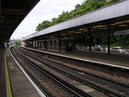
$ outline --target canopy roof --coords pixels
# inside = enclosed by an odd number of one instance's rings
[[[28,13],[38,2],[40,0],[3,0],[1,1],[0,2],[0,42],[3,42],[9,40],[9,39],[13,32],[19,24]]]
[[[38,32],[32,34],[24,38],[23,40],[26,40],[41,36],[49,34],[52,34],[53,32],[57,32],[74,31],[71,33],[81,32],[82,30],[87,31],[88,28],[89,30],[89,28],[94,31],[98,31],[106,29],[106,31],[109,26],[110,28],[110,30],[116,31],[123,30],[129,28],[128,23],[129,25],[129,0],[124,0],[126,1],[119,2],[112,5],[101,8],[94,11],[92,11],[81,16],[76,17],[60,23],[49,27]]]

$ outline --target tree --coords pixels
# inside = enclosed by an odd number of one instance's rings
[[[77,4],[75,7],[75,9],[69,12],[68,11],[64,12],[64,10],[57,18],[53,18],[52,21],[50,21],[46,20],[41,23],[37,26],[36,31],[39,31],[45,28],[58,23],[62,22],[74,17],[79,16],[90,11],[94,10],[98,8],[100,8],[106,5],[110,4],[114,2],[118,1],[120,0],[112,0],[107,2],[107,0],[84,0],[82,4]]]
[[[47,27],[51,26],[52,23],[50,21],[46,20],[44,21],[38,25],[36,31],[39,31]]]
[[[116,37],[118,37],[118,41],[117,39],[119,45],[125,48],[129,48],[129,34],[125,34],[127,35],[120,35]]]

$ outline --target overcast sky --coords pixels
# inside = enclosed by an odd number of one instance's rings
[[[80,4],[84,1],[82,0],[40,0],[40,1],[35,7],[27,16],[18,27],[14,32],[11,37],[11,39],[21,39],[21,38],[31,34],[32,33],[34,33],[37,25],[43,21],[46,20],[50,20],[55,17],[56,17],[64,11],[69,11],[74,9],[76,4]]]

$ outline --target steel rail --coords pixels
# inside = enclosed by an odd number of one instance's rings
[[[68,76],[75,79],[76,80],[80,81],[90,86],[91,87],[92,87],[100,91],[102,91],[106,93],[107,95],[109,93],[117,96],[118,97],[127,97],[122,94],[115,92],[115,93],[109,90],[103,88],[99,86],[99,87],[93,83],[92,83],[88,81],[82,81],[82,79],[80,80],[81,79],[74,76],[73,78],[73,75],[69,74],[66,76]],[[57,69],[57,67],[56,69],[53,65],[53,67],[51,66],[50,66],[51,65],[47,63],[49,62],[44,63],[48,65],[49,65],[49,67],[50,67],[54,69],[55,68],[56,71]],[[38,61],[42,62],[44,62],[40,60],[41,56],[38,58],[37,59]],[[65,74],[67,73],[63,71],[58,69],[58,72],[59,71],[64,73]],[[45,58],[44,59],[45,61]],[[43,60],[43,59],[42,58],[42,60]],[[49,59],[49,61],[50,61],[50,60]],[[52,61],[52,63],[53,63],[53,62]],[[56,64],[57,64],[57,63],[56,62]],[[58,62],[58,64],[59,64],[59,63]],[[108,81],[109,81],[109,80],[108,79]],[[117,84],[118,84],[118,83],[117,82]]]
[[[77,88],[63,80],[52,74],[40,67],[34,63],[28,60],[28,59],[21,55],[20,57],[22,57],[26,62],[30,64],[34,67],[39,71],[51,78],[64,87],[73,93],[77,95],[77,97],[81,97],[79,96],[84,97],[92,97],[92,96]],[[19,51],[18,50],[18,52],[19,52]]]

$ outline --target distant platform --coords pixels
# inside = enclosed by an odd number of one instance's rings
[[[83,52],[79,51],[81,52],[77,52],[63,53],[62,51],[62,53],[51,51],[45,51],[37,49],[30,48],[24,47],[22,48],[30,49],[36,51],[48,53],[53,54],[60,56],[68,57],[71,58],[80,60],[87,61],[91,62],[98,63],[109,66],[118,67],[116,68],[128,69],[129,71],[129,56],[127,55],[112,54],[110,55],[103,53],[99,53],[91,52],[93,53],[87,52]]]

